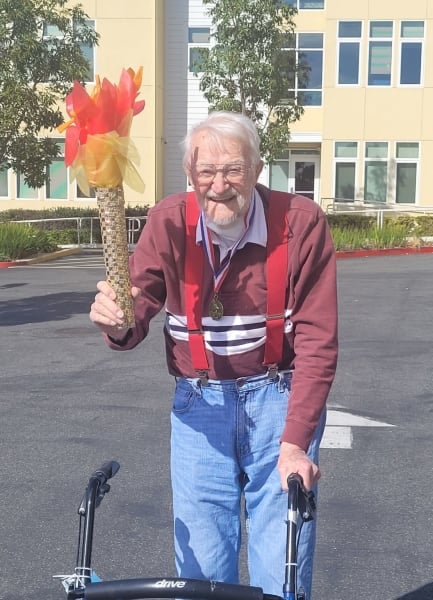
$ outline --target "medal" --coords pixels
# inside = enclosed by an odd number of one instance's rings
[[[212,319],[217,320],[221,319],[224,313],[224,309],[222,304],[220,300],[216,294],[215,294],[212,299],[210,303],[209,310],[209,314]]]
[[[243,234],[231,247],[226,253],[224,257],[221,261],[215,260],[214,249],[211,230],[207,226],[202,212],[200,215],[198,225],[201,231],[201,240],[203,244],[205,254],[207,258],[213,274],[214,284],[214,293],[209,305],[209,316],[215,320],[220,320],[224,314],[224,308],[222,303],[218,296],[218,293],[227,274],[231,260],[237,249],[245,237],[247,233],[250,221],[253,217],[255,210],[255,193],[253,193],[248,211],[244,218],[245,229]]]

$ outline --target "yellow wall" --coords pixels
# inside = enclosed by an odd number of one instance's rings
[[[433,206],[433,198],[428,180],[433,149],[433,66],[433,2],[429,0],[365,0],[358,2],[347,0],[327,0],[325,11],[300,10],[295,20],[298,32],[324,32],[324,61],[323,102],[321,107],[307,107],[301,120],[291,125],[291,132],[322,132],[320,197],[325,198],[333,197],[334,176],[333,167],[334,141],[358,141],[361,159],[364,141],[417,141],[421,142],[419,190],[419,203]],[[366,87],[366,78],[368,54],[368,20],[394,20],[395,34],[393,52],[394,81],[398,80],[397,31],[400,20],[421,20],[425,22],[423,57],[424,67],[423,85],[411,87]],[[364,29],[361,47],[361,81],[359,86],[347,87],[336,85],[337,77],[338,49],[337,34],[338,20],[362,20]],[[358,174],[358,197],[362,197],[362,159]]]
[[[131,136],[138,149],[141,160],[139,170],[145,184],[145,190],[142,195],[125,187],[125,199],[131,206],[140,205],[153,205],[162,195],[162,176],[159,166],[162,161],[163,80],[163,47],[164,3],[159,0],[127,0],[127,10],[124,2],[116,0],[84,0],[83,5],[90,17],[96,19],[96,28],[101,37],[97,51],[95,68],[97,73],[110,79],[116,81],[123,67],[131,67],[135,69],[140,65],[144,66],[143,80],[139,99],[145,99],[145,110],[134,118]]]
[[[95,55],[95,72],[113,82],[118,82],[122,67],[137,69],[140,65],[144,66],[143,80],[139,99],[144,99],[146,103],[145,110],[134,118],[131,132],[131,136],[138,149],[141,160],[139,171],[145,183],[145,191],[141,195],[125,186],[125,201],[131,205],[153,205],[162,195],[162,174],[159,166],[162,162],[163,80],[163,48],[164,2],[160,0],[127,0],[123,3],[116,0],[82,0],[82,5],[89,18],[95,20],[96,29],[100,36],[100,42]],[[65,200],[44,199],[44,190],[38,191],[38,199],[0,199],[0,210],[11,208],[46,208],[61,206],[97,206],[94,199],[75,199],[75,184],[69,186],[69,198]],[[9,174],[9,188],[15,188],[15,174]],[[76,4],[75,0],[71,0],[71,4]],[[58,136],[57,131],[52,134]]]
[[[420,141],[420,162],[418,187],[420,204],[433,205],[433,198],[431,194],[430,175],[433,153],[433,0],[361,0],[326,0],[326,10],[301,10],[296,18],[298,32],[324,32],[323,104],[319,107],[307,107],[300,121],[291,125],[291,131],[295,135],[294,148],[321,149],[320,198],[331,198],[334,193],[334,141],[357,141],[359,148],[359,165],[357,169],[357,198],[362,197],[363,151],[365,141]],[[135,117],[132,128],[132,138],[137,146],[141,160],[140,171],[146,187],[142,195],[125,187],[125,199],[131,205],[152,205],[162,197],[164,144],[163,137],[164,93],[164,0],[127,0],[123,3],[116,0],[82,0],[83,8],[94,21],[101,37],[99,46],[96,50],[95,71],[113,81],[117,81],[122,68],[144,66],[144,75],[140,96],[146,103],[144,111]],[[423,85],[411,87],[390,86],[383,88],[366,86],[368,50],[368,21],[381,19],[394,20],[396,30],[400,20],[423,20],[425,24],[423,55],[424,68]],[[357,87],[336,86],[338,45],[337,36],[338,20],[363,20],[364,30],[361,45],[361,82]],[[70,185],[68,200],[45,200],[40,190],[38,199],[0,199],[0,210],[13,207],[43,208],[62,205],[96,205],[94,200],[74,200],[75,185]],[[315,143],[299,143],[299,135],[307,140],[314,132]],[[395,40],[394,56],[394,70],[398,70],[397,45]],[[14,175],[10,174],[10,184],[14,187]],[[317,135],[321,136],[321,143],[317,144]]]

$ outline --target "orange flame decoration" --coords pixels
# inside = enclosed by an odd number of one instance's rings
[[[123,68],[118,85],[113,84],[105,78],[101,83],[98,75],[96,79],[96,84],[90,95],[79,82],[75,81],[71,92],[66,98],[66,110],[71,119],[57,128],[60,133],[66,130],[65,149],[65,165],[71,167],[71,181],[75,178],[83,191],[89,193],[89,186],[94,187],[114,188],[120,186],[123,181],[130,187],[139,192],[144,191],[144,184],[134,164],[139,164],[139,154],[129,136],[133,116],[141,112],[146,104],[144,100],[136,102],[142,80],[143,66],[136,71]]]

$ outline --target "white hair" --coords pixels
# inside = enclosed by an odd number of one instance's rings
[[[190,167],[191,154],[193,153],[192,140],[197,133],[205,131],[209,137],[212,145],[214,145],[216,151],[225,151],[225,141],[228,139],[237,141],[241,144],[249,158],[253,166],[257,166],[260,162],[260,141],[257,129],[255,125],[251,119],[240,113],[221,111],[216,111],[209,114],[207,118],[192,127],[187,134],[182,143],[183,153],[183,164],[184,168]]]

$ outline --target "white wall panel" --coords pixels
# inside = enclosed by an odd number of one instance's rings
[[[188,71],[188,27],[210,27],[210,19],[206,15],[201,0],[166,0],[165,47],[165,99],[164,122],[165,151],[164,166],[164,195],[177,192],[186,189],[187,182],[181,166],[182,154],[180,147],[181,141],[190,127],[206,117],[208,113],[208,105],[199,89],[199,78]]]

